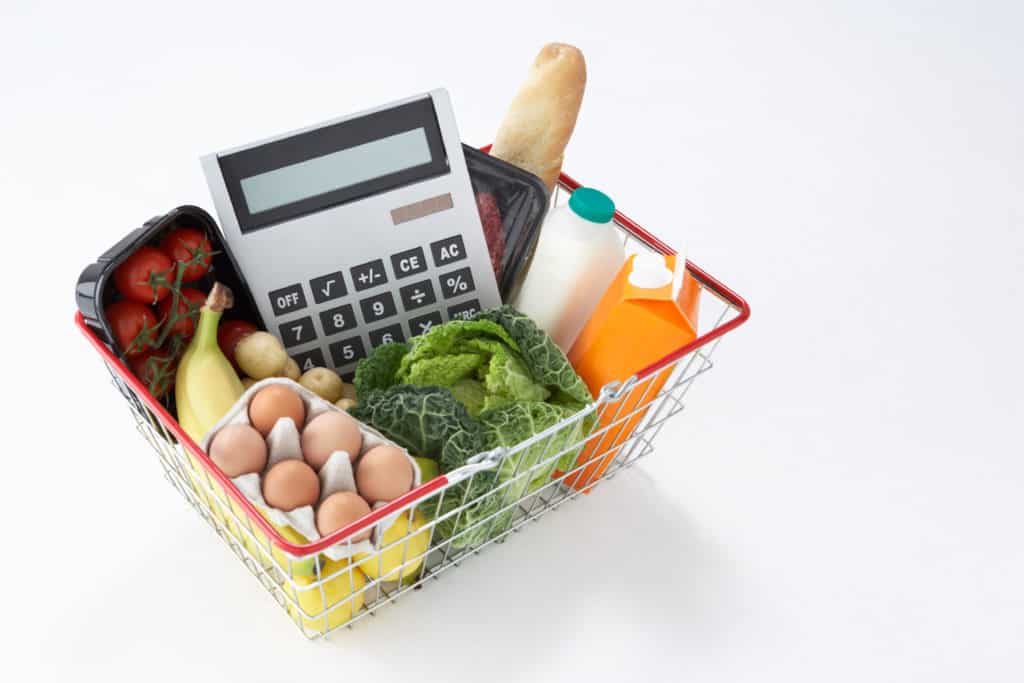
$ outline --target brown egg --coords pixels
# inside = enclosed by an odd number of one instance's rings
[[[252,426],[237,423],[227,425],[217,432],[209,446],[209,455],[216,466],[230,479],[244,474],[261,472],[266,465],[267,459],[267,447],[263,437]]]
[[[251,425],[264,436],[268,435],[280,417],[291,417],[298,429],[302,429],[305,417],[305,407],[299,395],[287,386],[279,385],[270,385],[255,393],[250,403],[248,412]]]
[[[414,477],[412,465],[404,452],[395,446],[382,445],[369,449],[359,461],[355,473],[356,485],[360,494],[371,505],[381,501],[391,501],[407,492],[412,488]]]
[[[301,447],[304,459],[315,469],[319,471],[334,451],[346,451],[353,462],[357,458],[362,446],[362,435],[357,421],[345,412],[328,411],[312,419],[301,434]]]
[[[345,491],[332,494],[322,501],[316,513],[316,524],[318,532],[324,537],[337,530],[369,514],[371,509],[367,502],[356,493]],[[368,539],[372,530],[372,524],[363,531],[350,537],[352,543]]]
[[[262,486],[263,498],[271,506],[287,512],[303,506],[315,504],[319,498],[320,484],[318,476],[305,462],[295,459],[287,459],[276,464],[264,475]]]

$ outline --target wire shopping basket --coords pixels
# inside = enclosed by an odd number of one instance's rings
[[[427,584],[471,554],[476,553],[637,463],[653,451],[655,439],[667,421],[684,409],[683,401],[697,377],[712,369],[712,354],[723,336],[746,321],[751,311],[744,300],[689,261],[686,268],[702,289],[697,339],[629,378],[604,387],[592,405],[512,447],[503,447],[474,455],[465,466],[432,479],[367,516],[315,542],[288,537],[270,524],[219,470],[162,406],[77,313],[76,325],[99,352],[136,421],[137,428],[154,449],[168,481],[203,518],[284,609],[307,638],[317,638],[367,617],[410,590]],[[673,250],[618,211],[614,218],[628,249],[670,254]],[[339,562],[321,554],[329,546],[352,544],[361,531],[383,523],[378,549]],[[559,203],[580,184],[563,173],[552,202]],[[575,459],[582,452],[591,457]]]

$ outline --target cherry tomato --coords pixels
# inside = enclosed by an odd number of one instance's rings
[[[149,307],[134,301],[122,300],[109,305],[105,310],[106,316],[116,341],[121,350],[129,357],[136,357],[150,351],[157,337],[157,318]]]
[[[165,298],[170,292],[165,283],[173,278],[171,259],[163,252],[153,247],[143,246],[125,260],[114,272],[114,281],[117,288],[125,298],[143,304],[153,304]]]
[[[182,263],[191,264],[185,269],[182,282],[192,282],[202,277],[210,269],[212,247],[204,231],[192,228],[177,228],[168,234],[161,243],[160,249],[176,263]]]
[[[256,332],[258,328],[254,325],[246,321],[240,320],[228,320],[221,322],[218,331],[218,343],[222,351],[231,363],[237,367],[235,360],[235,349],[240,340],[251,333]]]
[[[159,399],[164,397],[174,385],[176,365],[172,358],[162,351],[145,353],[132,359],[130,364],[134,374],[147,388],[153,396]]]
[[[172,328],[172,334],[180,334],[186,339],[191,338],[195,331],[198,322],[200,310],[206,299],[206,295],[201,291],[191,288],[183,288],[178,303],[178,319]],[[160,302],[157,308],[161,326],[169,322],[173,298],[173,294]]]

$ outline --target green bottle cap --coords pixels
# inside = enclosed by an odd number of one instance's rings
[[[574,191],[569,200],[568,205],[572,211],[584,219],[597,223],[607,223],[611,221],[614,215],[615,207],[611,198],[596,189],[585,187],[581,187]]]

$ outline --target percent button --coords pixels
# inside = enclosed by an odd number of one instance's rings
[[[439,280],[443,297],[449,299],[473,291],[475,287],[471,269],[467,267],[440,276]]]

